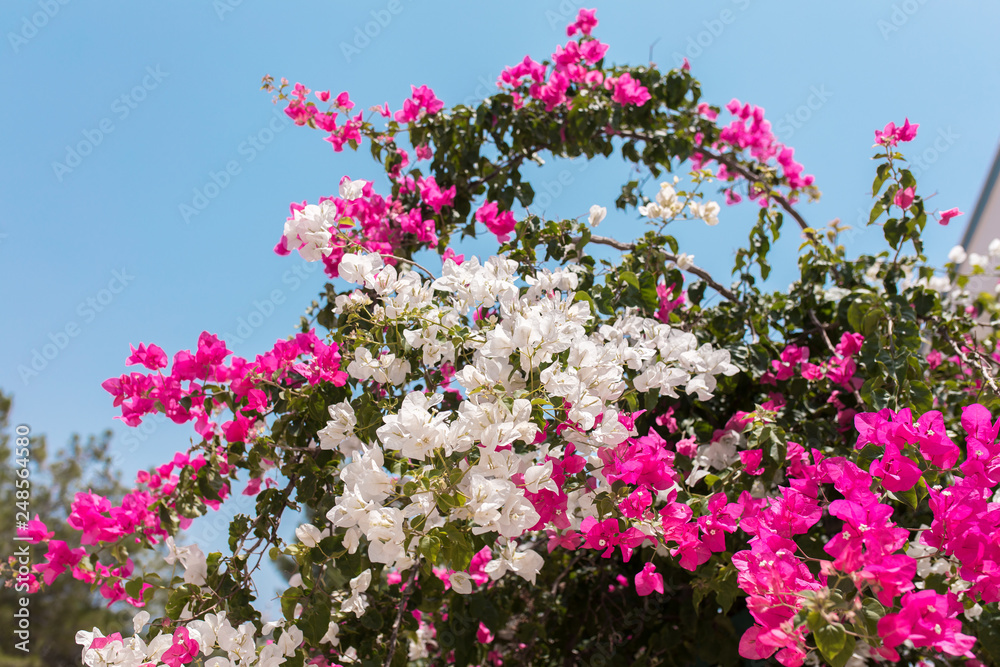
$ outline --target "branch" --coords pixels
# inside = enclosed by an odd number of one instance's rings
[[[419,561],[413,563],[413,571],[402,593],[402,597],[400,601],[389,642],[388,651],[385,659],[383,663],[383,667],[390,667],[395,652],[399,631],[404,613],[406,608],[409,596],[415,584],[419,571]]]
[[[792,216],[803,230],[810,227],[803,217],[797,212],[787,198],[776,192],[771,192],[770,186],[764,179],[730,158],[713,152],[703,147],[694,147],[694,151],[706,158],[716,161],[726,166],[729,170],[737,173],[748,181],[768,187],[769,196],[781,206],[788,214]],[[646,135],[630,131],[618,131],[617,135],[639,139],[648,142],[653,138]]]
[[[988,371],[978,351],[973,350],[976,354],[979,362],[978,366],[987,382],[996,395],[1000,396],[1000,391],[993,377]],[[972,367],[975,365],[962,350],[947,330],[941,329],[945,337],[957,354],[968,366]]]
[[[738,303],[739,301],[735,294],[717,282],[703,269],[694,265],[692,265],[684,270],[697,276],[703,280],[721,295],[731,302]],[[619,241],[610,237],[596,236],[590,237],[590,242],[609,246],[622,251],[630,251],[636,249],[636,244]],[[677,263],[678,257],[669,253],[663,253],[667,260]],[[573,241],[580,241],[578,238]]]
[[[720,154],[716,154],[709,150],[702,147],[696,147],[695,151],[707,158],[712,159],[724,165],[730,170],[738,173],[747,180],[755,183],[767,186],[768,184],[763,179],[733,160]],[[789,201],[782,195],[772,191],[768,196],[778,203],[784,210],[796,220],[800,227],[804,230],[810,227],[801,215],[797,212]]]

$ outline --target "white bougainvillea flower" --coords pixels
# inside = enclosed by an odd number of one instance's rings
[[[363,194],[363,188],[367,185],[367,181],[361,180],[349,180],[345,177],[343,181],[340,183],[339,190],[340,197],[347,200],[354,200],[360,198]]]
[[[317,546],[323,537],[321,531],[314,525],[307,523],[296,528],[295,533],[296,537],[306,546],[311,548]]]
[[[718,215],[721,209],[720,205],[716,202],[710,201],[711,202],[701,203],[693,201],[689,203],[689,208],[693,216],[702,219],[708,226],[716,226],[719,222]]]
[[[348,282],[359,285],[364,285],[367,278],[382,268],[384,264],[381,255],[372,253],[360,254],[347,253],[343,256],[338,267],[338,273],[341,278]]]
[[[472,581],[470,575],[465,572],[453,572],[449,577],[449,581],[453,590],[460,594],[465,595],[471,594],[472,590]]]
[[[607,214],[607,208],[595,204],[590,207],[588,220],[591,227],[595,227],[604,220]]]
[[[166,541],[169,552],[164,560],[169,564],[180,562],[185,569],[184,582],[200,586],[205,584],[207,573],[207,563],[205,555],[197,545],[192,545],[184,547],[178,547],[175,543],[173,537],[168,537]]]

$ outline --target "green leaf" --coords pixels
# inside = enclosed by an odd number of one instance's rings
[[[659,299],[656,284],[656,276],[648,272],[642,274],[640,281],[640,293],[643,303],[650,312],[656,312],[659,307]]]
[[[841,650],[836,655],[831,658],[827,658],[832,667],[844,667],[853,654],[856,647],[856,638],[852,635],[848,635]]]
[[[899,492],[889,492],[889,495],[893,498],[908,505],[912,509],[917,509],[918,501],[917,492],[915,486],[905,491]]]
[[[876,221],[881,215],[885,210],[885,208],[881,202],[876,202],[873,208],[872,208],[868,223],[870,225]]]
[[[302,596],[302,590],[297,587],[291,587],[285,591],[281,598],[281,604],[282,612],[286,620],[292,621],[294,618],[294,611],[296,605]]]
[[[877,169],[877,175],[873,183],[872,194],[873,196],[877,196],[887,178],[891,173],[888,163],[882,163]]]
[[[862,608],[861,619],[864,624],[863,630],[872,635],[877,635],[877,626],[880,619],[885,616],[886,610],[876,598],[865,598],[862,604]]]
[[[855,332],[860,333],[862,328],[862,323],[866,310],[860,301],[855,300],[849,306],[847,315],[848,317],[848,321]]]
[[[844,626],[838,623],[831,623],[815,631],[813,635],[818,648],[825,659],[832,664],[834,658],[838,656],[845,647],[847,635]]]
[[[501,618],[501,614],[497,608],[489,599],[486,592],[479,594],[470,597],[471,612],[474,617],[483,623],[490,629],[494,631],[499,631],[503,626],[506,621]]]
[[[874,308],[869,310],[865,313],[861,322],[861,333],[867,337],[874,331],[885,318],[885,312],[880,308]]]
[[[139,599],[142,593],[142,588],[144,582],[142,578],[136,578],[138,579],[133,579],[124,584],[124,589],[128,596],[134,599]]]
[[[427,559],[431,563],[437,564],[439,560],[439,556],[441,549],[441,543],[437,536],[431,535],[426,535],[421,537],[419,545],[420,551]]]
[[[909,382],[910,392],[910,403],[914,410],[919,413],[927,412],[933,408],[933,396],[925,383],[914,381]]]
[[[366,628],[373,630],[377,630],[381,629],[384,622],[384,619],[375,606],[370,606],[366,612],[361,618],[361,624]]]

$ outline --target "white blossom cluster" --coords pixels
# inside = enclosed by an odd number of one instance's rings
[[[536,526],[540,518],[524,492],[557,491],[551,462],[542,461],[552,445],[549,441],[518,455],[508,446],[517,442],[532,446],[538,433],[531,399],[564,407],[571,426],[561,436],[596,463],[598,448],[618,445],[634,434],[620,422],[616,403],[631,389],[677,397],[677,389],[707,401],[716,387],[718,375],[737,373],[727,351],[699,344],[695,336],[651,319],[626,314],[612,323],[596,324],[588,301],[574,299],[581,275],[576,269],[542,270],[518,284],[515,261],[499,257],[444,263],[441,277],[426,282],[414,271],[399,272],[376,255],[345,255],[340,263],[340,277],[375,292],[374,303],[359,290],[335,300],[340,313],[366,307],[374,327],[397,326],[409,347],[427,364],[454,363],[463,347],[472,351],[471,360],[454,373],[464,395],[456,410],[441,410],[442,393],[406,392],[397,410],[383,416],[376,443],[363,443],[356,433],[357,417],[349,400],[329,407],[330,420],[319,434],[319,446],[352,457],[339,473],[345,489],[326,516],[332,527],[344,530],[344,546],[353,553],[365,537],[370,561],[406,570],[416,557],[416,537],[408,538],[408,523],[420,518],[426,529],[452,522],[471,522],[473,534],[498,534],[499,552],[485,570],[496,579],[509,570],[532,581],[542,565],[542,557],[514,541]],[[434,463],[435,452],[470,454],[458,462],[460,502],[443,517],[431,490],[403,499],[398,489],[404,481],[385,471],[384,452],[392,451],[411,461],[415,469]],[[357,346],[347,370],[355,380],[373,380],[383,386],[406,387],[412,364],[387,351]],[[594,508],[584,492],[570,491],[571,522],[576,525]],[[365,582],[359,580],[343,610],[363,614]],[[455,590],[472,590],[466,575],[455,573]],[[311,525],[306,538],[315,544],[319,530]]]
[[[297,249],[305,261],[318,261],[332,252],[332,241],[334,230],[339,229],[341,217],[338,213],[336,203],[328,198],[318,204],[310,204],[299,210],[294,211],[292,217],[286,220],[283,233],[286,244],[289,249]],[[362,195],[362,191],[367,182],[362,180],[350,181],[346,180],[340,184],[339,192],[341,199],[348,200],[359,199]]]
[[[638,212],[642,215],[652,219],[669,220],[674,218],[684,211],[684,204],[678,195],[674,186],[679,180],[675,178],[674,183],[662,182],[653,202],[639,207]]]
[[[140,611],[133,619],[134,636],[126,638],[115,635],[106,638],[97,627],[90,632],[81,631],[76,634],[76,643],[83,647],[82,662],[89,667],[158,667],[166,664],[161,658],[175,643],[184,646],[197,642],[197,652],[204,661],[205,667],[277,667],[293,656],[303,640],[303,632],[294,625],[285,626],[279,638],[262,646],[258,652],[257,641],[258,635],[255,625],[248,621],[235,628],[228,620],[224,611],[217,614],[208,613],[203,620],[193,620],[186,623],[187,638],[178,635],[178,631],[159,634],[147,643],[139,635],[150,618],[149,612]],[[275,628],[284,626],[283,622],[265,624],[261,636],[269,635]],[[331,630],[324,639],[333,636],[329,641],[336,645],[336,630]],[[225,652],[225,656],[208,657],[218,652]],[[97,642],[99,647],[94,648],[95,640],[107,640]]]
[[[292,217],[287,220],[284,227],[284,236],[288,247],[297,250],[305,261],[315,261],[320,260],[331,252],[332,229],[336,229],[337,221],[339,217],[334,201],[326,200],[317,205],[310,204],[301,209],[294,212]]]

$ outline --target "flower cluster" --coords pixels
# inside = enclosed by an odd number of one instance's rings
[[[653,67],[606,67],[594,10],[581,10],[549,60],[526,59],[499,75],[499,93],[476,108],[447,108],[427,86],[414,87],[400,109],[375,107],[384,129],[355,113],[350,95],[279,86],[295,123],[321,129],[336,151],[367,139],[392,188],[380,195],[372,181],[343,177],[336,195],[293,205],[275,252],[318,263],[350,288],[329,285],[312,315],[330,333],[299,332],[251,360],[236,357],[218,337],[203,332],[196,349],[169,356],[155,344],[135,347],[127,362],[145,368],[104,382],[129,427],[156,413],[193,426],[203,442],[137,478],[137,488],[118,503],[90,492],[77,495],[68,514],[82,547],[56,540],[42,521],[28,522],[21,535],[49,550],[30,574],[37,588],[69,572],[112,600],[138,606],[167,591],[165,619],[138,614],[132,638],[95,630],[78,635],[86,665],[342,665],[364,661],[531,662],[559,618],[594,634],[553,640],[560,661],[607,643],[641,661],[664,633],[607,626],[579,613],[624,608],[647,596],[644,614],[718,631],[720,617],[750,614],[753,624],[738,641],[742,657],[787,665],[920,659],[975,665],[972,624],[1000,599],[999,421],[968,397],[997,389],[989,365],[1000,360],[991,340],[973,338],[974,318],[991,307],[986,298],[972,299],[958,265],[988,262],[953,250],[946,278],[900,253],[848,260],[836,239],[838,223],[824,238],[791,207],[814,188],[791,149],[777,141],[762,109],[734,100],[725,107],[735,119],[722,126],[685,67],[662,75]],[[706,193],[681,191],[678,179],[662,182],[652,200],[640,194],[640,178],[626,184],[616,205],[636,208],[653,230],[633,243],[593,235],[608,209],[596,203],[572,221],[518,215],[534,201],[521,163],[555,157],[610,155],[616,151],[654,179],[665,165],[688,164],[696,186],[718,180],[729,204],[737,202],[737,180],[762,207],[727,288],[710,278],[664,229],[681,216],[717,225],[721,207]],[[874,213],[894,251],[914,242],[930,215],[894,148],[917,135],[909,121],[875,133],[886,155],[877,169]],[[238,515],[229,526],[230,557],[181,539],[192,518],[229,500],[244,471],[257,516]],[[802,278],[784,293],[764,294],[768,254],[782,223],[779,207],[803,223]],[[284,622],[267,624],[252,604],[253,574],[264,557],[285,559],[293,571],[280,599]],[[445,246],[458,233],[475,234],[478,223],[505,245],[485,261]],[[172,581],[137,574],[129,549],[164,544]],[[443,256],[438,274],[416,263],[418,249],[435,249]],[[614,262],[589,253],[590,242],[622,250]],[[713,307],[702,299],[708,286],[726,301]],[[297,516],[294,538],[286,531],[289,511]],[[699,652],[678,661],[716,660]],[[679,268],[699,279],[682,285]]]
[[[303,639],[303,632],[293,624],[275,623],[267,624],[261,634],[251,621],[234,627],[224,612],[207,614],[203,620],[194,620],[174,628],[173,632],[160,632],[147,643],[139,635],[150,619],[150,614],[142,610],[133,619],[134,635],[124,639],[119,632],[105,637],[99,629],[77,632],[76,642],[83,647],[82,662],[89,667],[138,667],[142,665],[164,665],[168,667],[178,667],[198,662],[208,667],[232,667],[238,664],[242,666],[277,667],[295,654]],[[266,644],[258,650],[256,642],[259,635],[267,635],[275,633],[275,641]],[[335,630],[330,636],[336,637]]]

